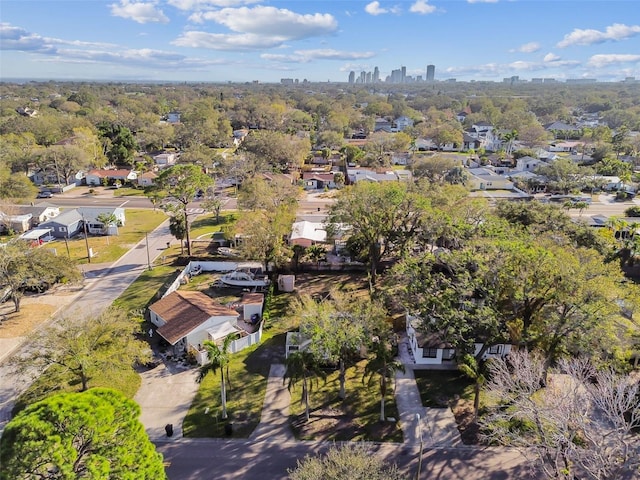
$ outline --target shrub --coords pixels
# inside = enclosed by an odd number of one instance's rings
[[[634,206],[627,208],[624,212],[626,217],[640,217],[640,206]]]

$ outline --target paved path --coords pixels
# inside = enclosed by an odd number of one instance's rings
[[[462,443],[456,421],[452,411],[448,408],[428,408],[423,406],[415,379],[413,368],[413,360],[408,345],[404,340],[399,343],[399,359],[405,366],[405,372],[398,371],[396,375],[395,398],[400,417],[400,424],[403,432],[405,443],[412,445],[423,443],[424,447],[449,447],[462,445]]]
[[[284,376],[286,369],[284,364],[272,364],[270,370],[260,423],[248,439],[258,441],[270,441],[281,442],[295,440],[289,425],[289,409],[291,398],[290,393],[284,380]]]

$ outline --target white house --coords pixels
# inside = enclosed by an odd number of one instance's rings
[[[467,170],[469,174],[469,183],[472,190],[513,190],[513,183],[507,178],[497,174],[493,171],[486,168],[472,168]]]
[[[524,171],[533,172],[539,167],[548,165],[548,163],[538,159],[528,156],[524,156],[516,160],[516,165],[515,170],[520,171]]]
[[[406,128],[413,127],[414,123],[412,119],[406,116],[401,116],[397,118],[396,118],[394,122],[392,127],[392,131],[396,132],[400,132],[405,130]]]
[[[433,368],[446,369],[457,369],[456,349],[438,334],[425,334],[420,332],[419,329],[422,320],[418,317],[406,314],[406,331],[410,352],[414,360],[415,365],[429,366]],[[489,346],[482,356],[483,361],[492,358],[503,358],[511,352],[512,348],[512,344],[504,344],[502,343]],[[474,351],[470,353],[476,357],[484,347],[483,343],[474,343]]]
[[[125,226],[126,218],[125,213],[125,209],[120,207],[78,207],[76,210],[81,216],[83,220],[86,224],[88,233],[93,234],[97,234],[118,235],[118,228]],[[105,225],[101,222],[97,220],[100,215],[111,215],[112,213],[115,217],[116,221],[115,224],[107,227],[105,233]]]
[[[190,347],[197,351],[202,350],[202,344],[205,340],[218,341],[231,334],[241,332],[237,324],[239,313],[235,310],[217,303],[203,293],[194,291],[175,291],[149,306],[150,322],[157,327],[157,333],[173,347],[174,354],[179,354],[187,351]]]
[[[86,174],[85,179],[87,185],[103,185],[104,182],[111,183],[118,181],[124,184],[135,181],[137,178],[137,172],[126,169],[95,169],[90,171]]]
[[[164,152],[153,156],[154,163],[160,167],[165,167],[173,165],[178,161],[179,154],[171,152]]]
[[[300,245],[304,247],[308,247],[315,244],[321,243],[325,243],[327,239],[327,233],[324,223],[305,221],[300,221],[293,223],[289,241],[290,245]]]
[[[137,181],[138,185],[144,187],[152,186],[155,184],[155,180],[158,176],[156,173],[152,172],[144,172],[138,176]]]

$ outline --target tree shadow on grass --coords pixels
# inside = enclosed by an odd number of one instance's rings
[[[284,363],[285,359],[285,350],[286,333],[280,333],[270,338],[262,343],[252,352],[247,356],[244,362],[248,372],[268,377],[271,365],[275,363]]]

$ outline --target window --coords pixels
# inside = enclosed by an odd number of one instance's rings
[[[502,345],[497,345],[489,347],[488,353],[491,354],[501,354],[502,352]]]
[[[436,348],[423,348],[423,358],[436,358],[437,356],[438,349]]]
[[[444,349],[443,352],[442,359],[445,360],[452,360],[455,356],[455,350],[453,349]]]
[[[59,231],[62,232],[66,232],[67,230],[67,228],[62,226],[60,228],[59,226]]]

